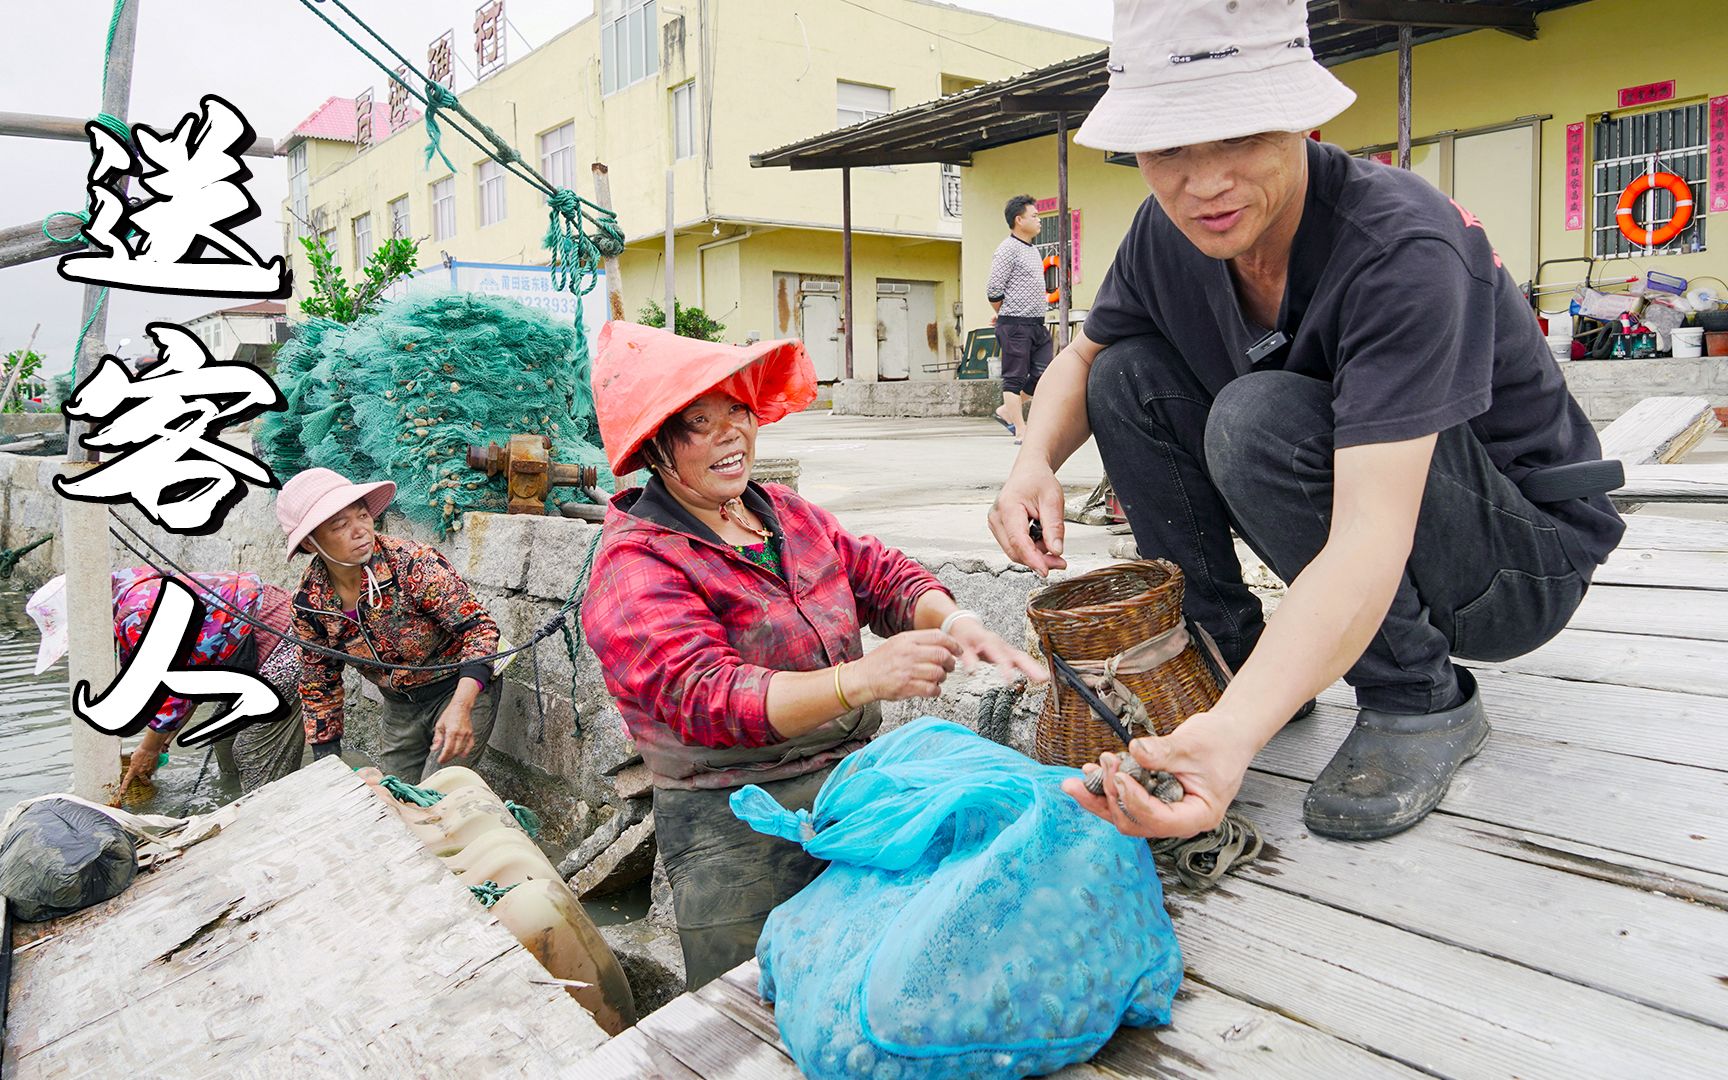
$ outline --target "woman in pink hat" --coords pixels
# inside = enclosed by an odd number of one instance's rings
[[[693,989],[750,957],[768,913],[815,877],[822,865],[798,848],[757,834],[729,812],[729,794],[747,784],[761,785],[785,807],[808,809],[833,765],[877,732],[881,702],[935,697],[957,660],[994,662],[1003,673],[1044,680],[1043,668],[956,604],[947,589],[918,563],[873,538],[850,535],[831,515],[784,487],[750,482],[758,427],[804,408],[815,396],[814,370],[799,341],[771,341],[740,349],[614,321],[602,330],[594,378],[597,414],[611,469],[622,478],[646,466],[654,474],[645,486],[617,494],[608,513],[583,610],[584,631],[653,780],[656,839],[670,877],[689,987]],[[885,641],[866,655],[860,638],[864,624]]]
[[[378,533],[374,527],[396,492],[390,481],[356,485],[330,469],[314,468],[300,472],[285,483],[275,505],[290,557],[301,552],[313,556],[294,599],[294,632],[299,638],[352,656],[345,662],[306,649],[299,686],[305,729],[317,759],[340,751],[344,710],[342,666],[348,661],[378,687],[383,700],[378,764],[387,772],[415,784],[427,772],[446,764],[474,765],[482,756],[493,725],[499,688],[487,659],[496,651],[500,632],[492,618],[445,557],[433,546]]]

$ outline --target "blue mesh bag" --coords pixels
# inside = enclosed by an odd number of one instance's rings
[[[1058,785],[1075,770],[1044,766],[953,723],[924,716],[846,758],[823,785],[811,811],[789,812],[754,785],[732,795],[733,813],[758,831],[791,840],[830,864],[814,882],[771,913],[758,944],[762,997],[774,1002],[782,1039],[806,1076],[893,1079],[1042,1075],[1093,1056],[1119,1027],[1165,1024],[1182,975],[1181,959],[1148,846],[1083,811]]]

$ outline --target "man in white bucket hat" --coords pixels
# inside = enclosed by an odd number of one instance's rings
[[[1187,794],[1168,806],[1112,774],[1120,799],[1088,796],[1077,780],[1067,786],[1086,807],[1132,835],[1189,836],[1218,824],[1258,749],[1340,675],[1356,689],[1358,723],[1304,799],[1305,823],[1317,834],[1362,840],[1388,835],[1413,825],[1438,804],[1458,767],[1482,748],[1490,731],[1474,680],[1451,656],[1500,661],[1535,649],[1564,626],[1624,528],[1604,493],[1620,482],[1561,376],[1530,311],[1476,219],[1413,174],[1353,158],[1307,134],[1348,107],[1355,96],[1312,58],[1303,5],[1292,0],[1149,0],[1117,3],[1108,90],[1075,136],[1081,145],[1133,153],[1151,191],[1124,238],[1083,327],[1040,382],[1038,415],[991,514],[991,528],[1007,553],[1041,573],[1062,566],[1062,495],[1054,470],[1093,434],[1144,558],[1168,557],[1185,571],[1185,613],[1215,638],[1236,675],[1214,709],[1131,748],[1143,767],[1174,772]],[[1232,528],[1291,586],[1270,623],[1241,577]]]

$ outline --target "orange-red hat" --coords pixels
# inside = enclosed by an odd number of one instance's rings
[[[815,371],[801,342],[794,339],[767,341],[745,346],[707,342],[628,322],[606,322],[598,338],[593,384],[599,428],[612,472],[621,478],[643,467],[640,449],[670,417],[710,391],[726,392],[750,407],[761,424],[769,424],[806,407],[817,395]]]

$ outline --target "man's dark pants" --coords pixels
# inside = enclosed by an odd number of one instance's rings
[[[1333,505],[1333,418],[1329,383],[1284,371],[1257,371],[1229,382],[1214,397],[1170,343],[1155,335],[1119,341],[1102,351],[1092,365],[1087,388],[1088,416],[1106,468],[1144,558],[1168,558],[1185,571],[1185,611],[1211,633],[1234,668],[1244,662],[1263,629],[1261,603],[1243,582],[1230,535],[1231,526],[1282,579],[1292,582],[1327,542]],[[1418,715],[1450,708],[1461,698],[1450,656],[1493,661],[1521,655],[1549,640],[1567,623],[1589,584],[1568,562],[1555,524],[1498,471],[1467,425],[1440,432],[1423,497],[1412,552],[1388,614],[1364,655],[1345,675],[1363,709]]]

